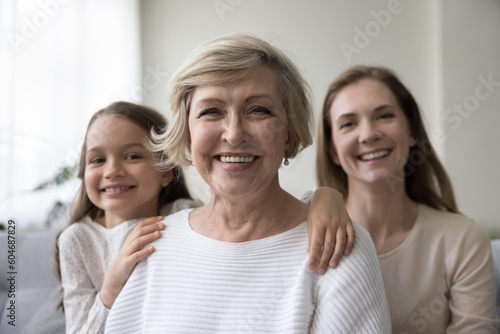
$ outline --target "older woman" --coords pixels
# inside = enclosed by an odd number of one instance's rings
[[[377,249],[392,319],[392,333],[497,333],[498,323],[495,314],[495,284],[489,238],[473,221],[458,213],[451,184],[430,143],[423,125],[418,106],[411,94],[396,76],[387,68],[356,66],[342,73],[330,86],[324,102],[318,134],[317,171],[319,185],[334,187],[343,193],[348,211],[353,218],[369,231]]]
[[[329,270],[323,276],[307,269],[307,206],[280,188],[278,173],[284,158],[285,164],[311,142],[312,114],[307,86],[293,63],[281,52],[262,40],[246,35],[230,35],[207,42],[179,69],[173,79],[169,96],[174,115],[172,126],[159,140],[161,149],[168,152],[169,160],[163,162],[165,166],[193,164],[211,189],[210,203],[198,209],[182,211],[166,218],[164,235],[154,244],[156,250],[147,260],[139,263],[111,310],[106,327],[108,333],[144,332],[205,333],[390,333],[390,322],[381,278],[373,244],[367,232],[354,223],[357,236],[352,253],[344,258],[336,270]]]

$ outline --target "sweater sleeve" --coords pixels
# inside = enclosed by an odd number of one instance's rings
[[[348,333],[385,334],[391,332],[391,324],[389,310],[386,298],[379,264],[374,245],[368,232],[358,225],[354,224],[357,236],[352,253],[334,270],[330,270],[320,279],[325,280],[318,285],[317,296],[317,305],[311,333]]]
[[[58,242],[60,251],[61,279],[64,292],[64,297],[63,301],[66,320],[66,333],[70,334],[77,333],[103,333],[104,329],[104,325],[109,311],[103,304],[99,297],[98,292],[92,283],[90,275],[86,268],[81,249],[82,246],[76,236],[73,229],[68,229],[61,234]]]
[[[469,225],[456,242],[457,247],[456,252],[455,263],[449,267],[454,268],[454,272],[449,273],[452,278],[450,285],[449,307],[451,314],[451,321],[446,331],[447,334],[464,333],[498,333],[498,320],[496,314],[496,285],[494,275],[494,268],[491,253],[491,245],[488,235],[474,223]]]

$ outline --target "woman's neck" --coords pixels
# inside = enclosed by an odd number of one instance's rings
[[[410,199],[407,194],[403,183],[400,185],[392,188],[387,185],[366,186],[354,185],[349,185],[349,192],[346,202],[346,207],[352,219],[362,225],[370,234],[375,244],[378,254],[383,254],[395,248],[405,240],[414,225],[418,212],[418,204]]]
[[[248,198],[229,199],[212,192],[211,201],[203,207],[193,211],[189,217],[191,228],[198,233],[217,240],[232,242],[241,242],[260,239],[281,233],[296,227],[307,219],[307,206],[279,187],[264,194],[257,194]]]

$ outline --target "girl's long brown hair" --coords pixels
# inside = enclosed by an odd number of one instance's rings
[[[101,117],[114,115],[130,121],[139,126],[146,131],[149,142],[153,133],[160,133],[166,130],[167,124],[166,119],[158,112],[153,109],[148,107],[127,102],[115,102],[105,108],[100,110],[94,114],[89,122],[81,150],[80,159],[78,165],[78,177],[81,181],[81,185],[73,202],[68,226],[81,221],[84,217],[88,216],[93,220],[104,216],[104,211],[91,202],[86,191],[85,180],[86,155],[87,147],[86,143],[89,129],[96,120]],[[166,204],[181,198],[191,199],[191,198],[183,177],[181,168],[177,166],[173,168],[173,178],[169,185],[163,188],[160,193],[158,201],[158,209]],[[56,236],[55,251],[55,272],[59,280],[61,279],[58,240],[62,231]],[[158,161],[165,158],[161,156],[157,156]]]
[[[405,177],[394,175],[393,179],[387,182],[404,182],[407,194],[414,201],[425,204],[435,209],[452,212],[458,212],[452,185],[447,173],[438,158],[432,146],[425,130],[417,103],[409,91],[391,70],[381,67],[355,66],[342,73],[329,87],[322,107],[318,130],[318,141],[316,159],[316,178],[319,186],[327,186],[337,189],[347,198],[348,194],[348,188],[347,175],[341,166],[335,164],[329,152],[333,145],[330,109],[337,95],[342,89],[363,79],[370,79],[378,81],[384,84],[391,90],[408,120],[412,137],[416,140],[417,144],[410,148],[409,158],[405,165]]]

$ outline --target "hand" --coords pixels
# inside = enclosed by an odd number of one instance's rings
[[[309,237],[309,246],[308,250],[309,254],[308,268],[313,271],[317,267],[318,274],[324,274],[328,266],[332,268],[336,268],[340,261],[342,255],[347,255],[351,252],[354,245],[355,237],[355,231],[350,218],[344,205],[342,194],[332,188],[322,187],[317,189],[313,195],[310,206],[308,219]]]
[[[131,272],[139,261],[151,254],[154,250],[153,246],[145,247],[151,242],[159,238],[161,234],[160,231],[166,227],[162,222],[163,217],[159,216],[145,219],[140,222],[127,237],[117,256],[108,269],[99,295],[105,307],[110,309],[121,290],[130,276]]]

